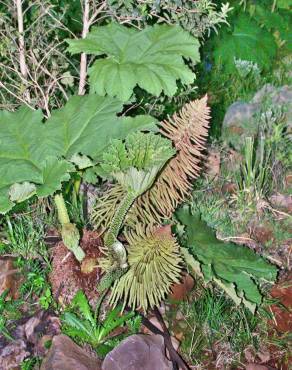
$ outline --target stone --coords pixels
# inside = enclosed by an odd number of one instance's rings
[[[272,297],[279,300],[279,304],[274,304],[270,306],[271,312],[272,310],[275,319],[270,321],[273,326],[280,332],[285,333],[291,333],[292,329],[292,271],[278,283],[273,286],[270,293]]]
[[[246,346],[248,347],[244,349],[243,353],[245,358],[248,363],[254,363],[255,359],[256,356],[254,347],[252,345],[248,345],[250,346]]]
[[[288,188],[292,187],[292,173],[290,172],[288,172],[285,176],[285,187]]]
[[[271,227],[267,224],[259,224],[261,225],[256,225],[253,227],[251,235],[252,235],[253,239],[255,239],[258,243],[263,244],[264,244],[270,241],[273,241],[274,239],[273,231]]]
[[[68,337],[64,335],[58,335],[53,338],[52,345],[49,351],[43,361],[40,370],[45,370],[101,370],[101,361],[97,358],[91,356],[80,347],[76,344]]]
[[[24,317],[20,320],[16,321],[9,332],[14,339],[13,342],[3,336],[0,335],[0,369],[14,369],[12,370],[20,369],[21,362],[26,358],[30,356],[43,357],[47,352],[46,342],[50,341],[54,336],[60,333],[60,326],[61,326],[59,318],[55,316],[55,314],[48,311],[38,311],[33,317]]]
[[[270,99],[272,103],[272,104],[277,105],[291,104],[292,100],[292,88],[286,85],[283,86],[278,88],[270,84],[266,84],[255,94],[251,101],[251,103],[256,104],[263,104],[266,99]]]
[[[180,345],[180,341],[177,337],[173,336],[171,336],[171,341],[173,346],[176,351],[177,351]]]
[[[290,195],[286,195],[278,193],[279,194],[273,194],[269,199],[270,203],[275,207],[284,210],[289,213],[292,213],[292,196]]]
[[[238,101],[230,105],[224,117],[223,123],[223,127],[241,127],[238,125],[245,121],[247,122],[251,120],[256,112],[259,108],[259,104],[257,103],[251,103],[253,104]]]
[[[166,358],[165,351],[164,340],[162,336],[158,335],[149,335],[137,334],[129,337],[124,340],[106,356],[102,366],[102,370],[151,370],[173,370],[172,363]]]
[[[223,122],[222,129],[222,137],[225,141],[233,146],[238,151],[244,146],[244,137],[256,137],[261,121],[255,117],[259,117],[264,112],[266,105],[274,107],[285,108],[283,112],[283,117],[287,123],[288,132],[291,132],[292,128],[292,88],[286,85],[279,88],[269,84],[266,84],[256,93],[250,102],[237,101],[230,105],[226,112]]]
[[[275,93],[276,92],[276,88],[271,84],[266,84],[258,91],[257,91],[252,99],[252,103],[258,104],[262,104],[266,96],[268,96]]]
[[[177,321],[184,320],[185,320],[185,316],[183,314],[179,309],[176,314],[176,319]]]
[[[155,316],[152,316],[149,320],[156,328],[163,332],[163,330],[162,326],[158,320]],[[167,322],[165,322],[165,323],[167,327],[169,326]]]
[[[179,345],[180,343],[183,339],[185,335],[183,331],[179,331],[181,332],[175,332],[174,335],[175,339],[178,341]],[[174,347],[174,342],[173,345]]]
[[[19,364],[26,358],[30,355],[26,348],[26,343],[22,340],[15,340],[13,341],[12,341],[2,349],[0,347],[0,369],[11,370],[20,369]]]
[[[245,368],[247,370],[269,370],[269,367],[265,366],[266,365],[261,365],[254,363],[249,363],[251,364],[247,364]]]
[[[231,173],[239,171],[244,159],[242,154],[231,148],[228,148],[225,153],[222,157],[221,164],[221,173],[223,174],[227,173]]]
[[[177,351],[180,345],[180,341],[177,337],[172,335],[170,338],[171,340],[172,345],[175,350],[176,351]],[[170,354],[168,349],[166,347],[166,354],[167,358],[170,358]]]
[[[261,363],[266,363],[270,360],[271,356],[269,351],[265,350],[264,350],[257,352],[257,357],[260,359]]]
[[[161,303],[158,309],[159,309],[159,310],[161,314],[161,315],[165,315],[167,309],[165,304],[166,303],[162,302]]]

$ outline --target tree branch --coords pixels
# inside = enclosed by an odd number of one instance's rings
[[[25,50],[24,31],[23,20],[22,1],[20,0],[15,0],[15,4],[17,9],[17,13],[18,29],[19,34],[18,38],[19,42],[19,60],[20,70],[23,77],[27,82],[28,71],[27,64],[26,65]],[[29,103],[30,101],[30,96],[28,91],[26,91],[26,97],[28,101]]]
[[[78,94],[80,95],[84,95],[85,91],[86,78],[87,72],[87,57],[86,53],[82,53],[81,55],[80,66],[80,76]],[[84,0],[83,17],[83,23],[82,38],[85,38],[89,30],[90,25],[89,20],[89,13],[90,9],[89,4],[89,0]]]
[[[30,105],[27,101],[23,99],[19,96],[14,93],[10,90],[0,81],[0,87],[4,88],[7,92],[17,99],[19,100],[33,110],[34,110],[34,107]]]
[[[105,7],[106,6],[106,2],[104,1],[93,13],[90,18],[90,0],[84,0],[84,6],[82,7],[83,11],[83,23],[82,38],[86,38],[87,34],[88,34],[90,26],[93,24],[97,17],[102,11]],[[80,74],[79,87],[78,94],[80,95],[84,95],[85,91],[85,87],[87,74],[87,57],[86,53],[82,53],[81,55],[80,68]]]

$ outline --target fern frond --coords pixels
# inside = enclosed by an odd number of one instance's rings
[[[131,308],[142,308],[145,312],[148,307],[152,308],[162,300],[170,290],[172,284],[178,282],[182,266],[182,259],[179,252],[179,246],[174,236],[172,236],[170,226],[145,228],[145,226],[138,224],[135,231],[129,231],[125,233],[126,238],[129,244],[128,251],[128,256],[129,270],[118,280],[114,284],[109,303],[115,306],[121,298],[123,299],[124,305],[128,304]]]
[[[207,95],[201,99],[195,100],[185,105],[178,114],[174,114],[174,116],[167,121],[162,122],[160,130],[163,135],[172,141],[178,153],[167,164],[152,187],[136,200],[129,212],[126,221],[127,226],[132,226],[139,222],[146,224],[160,224],[164,218],[169,218],[180,203],[185,200],[190,193],[193,180],[198,177],[200,170],[200,162],[202,158],[202,152],[205,148],[208,131],[210,115],[210,109],[207,105]]]

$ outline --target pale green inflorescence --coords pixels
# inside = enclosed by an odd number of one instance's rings
[[[104,153],[103,158],[100,164],[100,172],[105,178],[114,179],[125,189],[126,194],[114,215],[104,239],[105,241],[106,252],[109,258],[103,267],[108,266],[105,270],[112,271],[117,268],[127,268],[125,248],[117,239],[118,234],[129,209],[137,197],[144,193],[153,183],[158,173],[169,159],[175,154],[175,150],[172,146],[171,141],[157,134],[137,132],[128,135],[125,141],[119,140],[113,140],[108,150]]]

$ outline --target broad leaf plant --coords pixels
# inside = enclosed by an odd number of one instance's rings
[[[188,197],[194,180],[199,174],[201,156],[206,144],[209,115],[206,97],[186,105],[181,112],[158,126],[156,120],[150,116],[128,117],[122,114],[124,104],[135,98],[134,90],[137,86],[155,96],[162,94],[172,96],[176,93],[178,80],[183,84],[192,84],[195,78],[193,67],[199,60],[199,43],[197,39],[179,26],[156,25],[140,30],[113,23],[93,28],[83,40],[67,40],[71,54],[85,52],[96,57],[89,71],[90,95],[70,97],[64,107],[55,110],[49,118],[45,119],[42,111],[23,107],[14,112],[0,111],[0,212],[4,214],[10,211],[15,204],[35,196],[39,198],[53,196],[58,212],[63,242],[74,254],[78,261],[82,261],[85,255],[79,244],[79,230],[70,221],[62,193],[63,184],[76,172],[83,174],[86,181],[92,177],[92,171],[105,181],[112,183],[115,191],[108,196],[102,197],[99,209],[113,210],[105,213],[98,211],[92,219],[98,225],[103,223],[103,216],[107,219],[104,235],[104,257],[99,262],[105,273],[98,287],[102,294],[114,283],[111,301],[115,306],[122,299],[134,308],[141,307],[145,310],[158,304],[170,290],[173,283],[177,282],[183,266],[183,259],[201,272],[205,279],[219,281],[226,292],[253,310],[262,301],[257,281],[262,278],[273,281],[276,275],[275,269],[246,248],[222,244],[191,216],[182,211],[177,216],[186,228],[183,240],[184,247],[180,248],[170,229],[163,226],[166,222],[170,224],[175,208]],[[126,243],[122,243],[119,239],[120,232],[124,233]],[[233,262],[227,266],[226,260]]]

